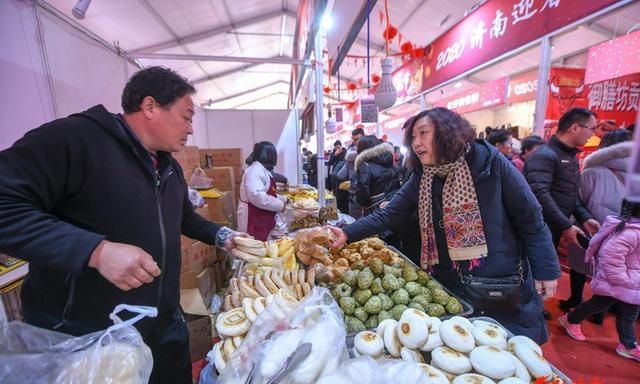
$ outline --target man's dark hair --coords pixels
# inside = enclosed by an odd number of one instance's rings
[[[618,129],[607,133],[604,135],[599,145],[599,148],[605,148],[619,143],[633,140],[633,133],[626,129]]]
[[[359,154],[365,150],[369,149],[374,147],[380,143],[380,140],[374,135],[366,135],[361,138],[358,142],[357,147],[357,153]]]
[[[496,130],[492,130],[487,139],[488,142],[494,146],[495,146],[499,143],[504,143],[510,138],[508,137],[512,137],[512,133],[510,130],[502,129],[498,129]]]
[[[531,135],[522,139],[521,144],[521,155],[523,155],[530,151],[535,147],[544,144],[544,141],[540,136],[536,135]]]
[[[271,142],[265,141],[254,144],[253,153],[253,161],[258,161],[266,168],[270,171],[276,166],[277,162],[277,152],[275,146]]]
[[[584,108],[572,108],[564,114],[560,118],[557,131],[559,133],[565,132],[574,124],[583,124],[587,122],[591,117],[595,117],[594,113],[588,109]]]
[[[400,147],[398,146],[394,146],[394,151],[400,151]]]
[[[145,97],[150,96],[162,107],[168,107],[177,100],[185,95],[195,93],[195,88],[185,79],[170,69],[157,66],[143,69],[137,72],[130,78],[125,87],[122,94],[121,104],[124,112],[129,113],[137,112],[141,110],[140,105]]]
[[[410,149],[408,154],[409,156],[406,162],[407,168],[411,170],[419,169],[421,163],[412,146],[413,131],[417,122],[424,117],[428,117],[436,128],[433,137],[433,144],[435,164],[439,165],[453,162],[460,156],[468,145],[473,142],[476,136],[476,132],[467,120],[458,114],[446,108],[439,107],[420,112],[414,117],[411,125],[404,131],[404,146]]]
[[[335,147],[337,145],[343,146],[342,145],[342,144],[340,140],[336,140],[333,145]]]
[[[365,133],[363,128],[357,128],[352,131],[351,136],[360,135],[364,135]]]

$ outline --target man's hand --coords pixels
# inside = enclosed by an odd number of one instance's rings
[[[577,238],[578,234],[583,234],[581,235],[585,236],[584,232],[578,227],[574,225],[563,231],[562,235],[566,237],[569,242],[574,244],[581,248],[582,248]]]
[[[540,281],[536,280],[535,283],[536,291],[542,296],[543,300],[554,296],[557,286],[557,280],[545,281]]]
[[[235,232],[227,238],[224,242],[224,248],[228,251],[230,251],[237,246],[233,240],[235,237],[239,237],[252,238],[249,234],[242,232]]]
[[[141,286],[146,283],[150,283],[162,273],[157,264],[149,254],[140,248],[135,246],[103,240],[98,245],[92,253],[89,262],[89,267],[95,268],[107,280],[122,290],[127,291]]]
[[[582,223],[582,224],[584,228],[591,237],[595,235],[599,230],[601,225],[600,224],[597,220],[593,219],[590,219],[586,221]]]
[[[348,239],[346,235],[343,230],[337,227],[331,226],[326,226],[334,235],[336,239],[334,241],[331,245],[331,247],[336,248],[338,248],[346,243]]]

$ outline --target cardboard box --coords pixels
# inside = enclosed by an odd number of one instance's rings
[[[245,159],[241,148],[231,148],[223,149],[217,148],[219,149],[199,149],[199,163],[204,167],[208,166],[206,159],[207,154],[211,156],[213,162],[212,166],[216,167],[221,166],[243,166]]]
[[[234,175],[234,171],[232,167],[215,167],[204,169],[205,174],[213,180],[213,186],[221,191],[232,191],[236,183]]]
[[[171,154],[175,158],[182,168],[185,174],[185,178],[188,183],[189,179],[187,178],[192,173],[195,168],[200,166],[199,150],[197,146],[185,146],[181,151]]]
[[[236,207],[233,194],[232,192],[224,192],[223,196],[217,199],[205,198],[205,201],[209,208],[209,220],[214,222],[218,222],[231,221],[231,217],[235,217],[236,213]]]
[[[213,346],[213,330],[211,316],[199,316],[187,315],[185,318],[189,334],[189,346],[192,363],[193,362],[203,359]]]
[[[213,266],[202,269],[200,272],[192,271],[183,272],[180,276],[180,304],[185,313],[197,315],[209,315],[209,307],[213,296],[217,289],[216,280],[217,277],[215,268]]]
[[[181,271],[184,273],[190,271],[197,273],[201,271],[207,266],[215,262],[217,258],[215,247],[198,241],[187,247],[182,247]]]
[[[237,166],[231,166],[231,167],[233,170],[234,175],[235,183],[238,184],[242,181],[242,177],[244,170],[243,171],[243,166],[239,166],[235,165]]]

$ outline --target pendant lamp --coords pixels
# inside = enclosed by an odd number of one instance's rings
[[[332,116],[331,106],[328,109],[328,118],[325,124],[326,133],[328,134],[332,134],[336,132],[337,130],[337,123],[336,118]]]
[[[381,59],[382,74],[380,82],[375,93],[375,104],[382,110],[392,107],[395,104],[397,96],[397,92],[394,85],[391,73],[392,71],[392,58],[386,57]]]

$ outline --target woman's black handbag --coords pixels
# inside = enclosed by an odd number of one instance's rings
[[[474,276],[470,274],[463,274],[459,267],[456,268],[462,285],[464,298],[471,302],[475,310],[482,313],[512,314],[519,312],[521,304],[521,286],[524,279],[523,259],[520,257],[519,274],[505,277],[488,277]]]

